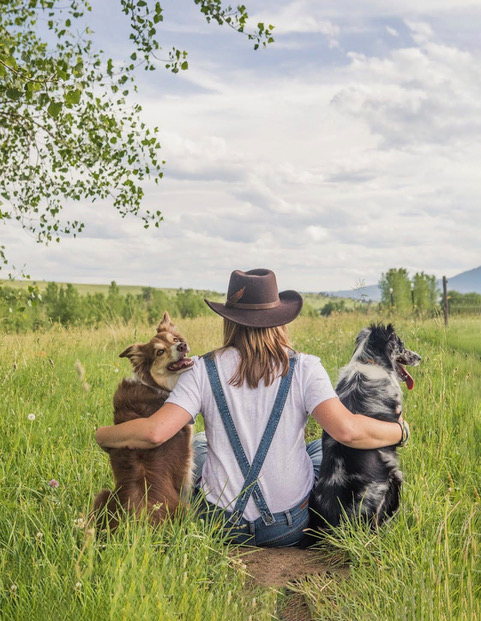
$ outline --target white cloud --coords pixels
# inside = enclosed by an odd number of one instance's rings
[[[252,22],[267,21],[275,26],[274,35],[281,37],[284,35],[304,33],[320,34],[326,37],[330,47],[336,47],[338,44],[338,39],[340,32],[339,26],[332,21],[321,17],[319,14],[319,7],[314,6],[311,0],[296,0],[282,6],[277,5],[276,10],[273,10],[270,17],[266,17],[269,13],[269,9],[265,9],[262,15],[258,13],[252,17]]]
[[[427,23],[423,22],[413,22],[406,19],[406,24],[411,31],[411,35],[414,42],[420,45],[426,44],[425,43],[433,38],[433,34],[432,28]]]
[[[373,132],[384,139],[385,145],[412,146],[425,143],[447,144],[452,142],[478,140],[481,124],[481,73],[478,60],[471,53],[427,40],[421,46],[394,50],[385,58],[371,58],[359,53],[350,53],[351,63],[347,70],[351,82],[339,90],[332,103],[340,109],[366,121]]]

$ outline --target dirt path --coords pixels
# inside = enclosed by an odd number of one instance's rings
[[[319,554],[312,550],[305,550],[297,548],[257,548],[246,551],[239,551],[239,558],[247,567],[247,571],[258,585],[269,587],[283,587],[289,583],[303,578],[310,575],[329,573],[348,573],[346,568],[335,568],[319,561]]]
[[[253,548],[246,550],[239,550],[236,555],[246,567],[248,572],[255,583],[261,586],[279,588],[288,587],[289,583],[297,581],[308,576],[337,573],[343,575],[347,575],[348,571],[345,567],[333,567],[319,561],[319,553],[312,550],[307,550],[296,548]],[[285,594],[279,616],[280,621],[310,621],[311,617],[308,606],[301,594],[291,591],[287,588]]]

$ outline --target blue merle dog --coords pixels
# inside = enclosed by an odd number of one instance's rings
[[[311,516],[310,529],[323,530],[338,526],[342,519],[362,519],[368,521],[375,528],[394,514],[399,507],[402,478],[395,446],[378,449],[363,450],[346,447],[335,440],[324,430],[322,436],[323,457],[320,469],[320,475],[310,498]],[[400,382],[404,382],[409,390],[413,389],[414,381],[403,365],[418,365],[421,359],[417,353],[407,350],[391,324],[386,326],[373,324],[368,328],[363,329],[357,337],[354,354],[349,364],[341,369],[336,391],[341,401],[351,412],[386,421],[398,421],[402,411],[402,394]]]

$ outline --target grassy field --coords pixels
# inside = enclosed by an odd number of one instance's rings
[[[284,593],[254,586],[241,563],[228,555],[228,548],[216,537],[216,533],[194,518],[168,525],[154,533],[147,525],[127,521],[111,542],[97,541],[85,521],[96,491],[112,483],[107,457],[94,442],[94,428],[111,422],[113,393],[120,378],[129,373],[128,363],[117,356],[129,343],[151,337],[151,329],[120,325],[94,331],[53,329],[44,334],[4,335],[1,340],[0,375],[3,432],[0,447],[3,508],[0,519],[0,619],[78,620],[82,619],[203,620],[260,621],[279,618]],[[405,394],[405,411],[413,432],[410,444],[399,452],[405,477],[401,512],[375,535],[360,527],[346,527],[319,545],[319,555],[331,564],[342,563],[350,567],[347,577],[330,574],[297,582],[291,589],[304,595],[314,619],[432,620],[481,618],[481,320],[455,319],[446,331],[440,322],[395,322],[407,345],[424,356],[421,366],[414,370],[415,390]],[[291,335],[296,349],[319,355],[335,383],[338,368],[349,360],[355,335],[366,322],[366,316],[349,315],[315,319],[300,318],[292,324]],[[203,353],[220,344],[222,323],[216,318],[184,320],[179,324],[195,353]],[[308,428],[309,439],[320,434],[313,421]]]

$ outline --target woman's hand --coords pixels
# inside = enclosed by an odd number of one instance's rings
[[[396,422],[400,425],[400,427],[402,432],[402,436],[400,441],[397,445],[402,447],[406,445],[409,439],[410,435],[410,430],[409,425],[405,419],[401,418]]]
[[[151,416],[147,418],[139,418],[116,425],[98,428],[95,435],[95,439],[101,448],[107,451],[112,448],[147,449],[155,448],[168,440],[187,424],[192,422],[192,416],[184,408],[172,403],[167,403]]]

